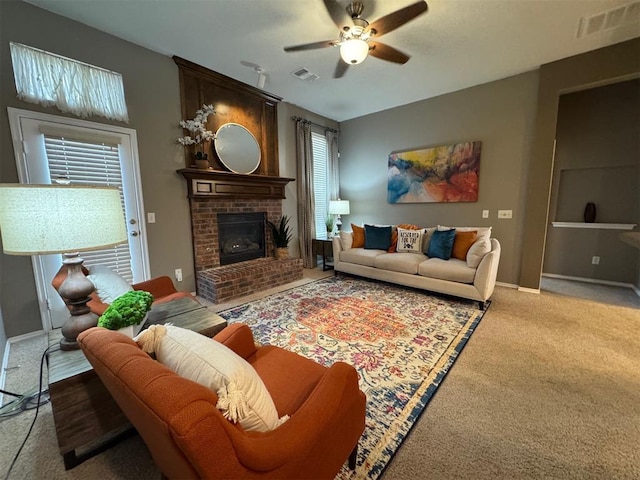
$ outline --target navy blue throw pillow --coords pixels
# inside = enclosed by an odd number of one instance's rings
[[[379,227],[365,224],[365,249],[375,249],[386,250],[391,246],[392,226]]]
[[[448,230],[440,231],[438,230],[434,231],[431,237],[427,253],[427,256],[431,258],[439,258],[445,260],[449,260],[451,256],[455,237],[455,229]]]

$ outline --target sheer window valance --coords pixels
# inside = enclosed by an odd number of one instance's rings
[[[10,46],[16,87],[19,98],[27,102],[50,106],[54,105],[62,111],[72,113],[84,118],[95,115],[128,123],[128,114],[125,99],[122,75],[117,73],[11,41]]]

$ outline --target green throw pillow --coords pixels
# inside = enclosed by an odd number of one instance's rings
[[[431,237],[427,253],[427,256],[431,258],[439,258],[445,260],[449,260],[451,256],[454,242],[456,229],[451,229],[449,230],[438,230],[434,231]]]

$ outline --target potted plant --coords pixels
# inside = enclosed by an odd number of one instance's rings
[[[129,291],[115,299],[98,319],[98,326],[113,330],[118,330],[127,335],[133,338],[139,332],[144,324],[147,313],[151,307],[154,299],[151,293],[144,291]]]
[[[177,142],[185,146],[190,145],[196,145],[194,154],[195,158],[196,167],[202,169],[209,169],[208,155],[205,151],[205,143],[214,139],[214,133],[206,128],[206,123],[208,116],[216,113],[212,104],[204,105],[196,112],[196,116],[193,120],[180,121],[179,125],[190,132],[192,134],[178,138]]]
[[[267,223],[269,226],[272,234],[275,251],[275,258],[278,259],[288,258],[288,245],[292,238],[291,227],[288,225],[290,218],[283,214],[278,225],[268,220]]]
[[[327,234],[327,237],[330,237],[333,231],[334,227],[334,220],[335,220],[333,215],[327,215],[325,222]]]

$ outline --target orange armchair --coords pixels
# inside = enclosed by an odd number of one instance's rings
[[[352,366],[340,361],[328,368],[296,354],[274,346],[255,347],[251,330],[244,324],[232,324],[214,337],[244,358],[255,368],[271,395],[280,416],[289,415],[290,419],[271,432],[249,432],[225,419],[216,406],[218,398],[215,392],[176,374],[144,353],[131,339],[119,333],[95,327],[81,333],[78,338],[81,348],[110,393],[142,437],[163,475],[171,479],[224,478],[333,479],[348,458],[350,467],[354,469],[358,440],[365,427],[365,395],[359,390],[357,373]]]
[[[180,298],[193,296],[188,292],[177,291],[171,279],[167,276],[162,276],[131,285],[134,290],[143,290],[152,294],[154,298],[154,304],[162,303]],[[86,304],[94,314],[101,316],[105,311],[109,305],[102,302],[95,291],[90,296],[91,300]],[[64,264],[54,277],[52,281],[52,286],[58,291],[60,286],[63,282],[67,275],[67,268]],[[82,266],[85,275],[89,275],[89,271]]]

